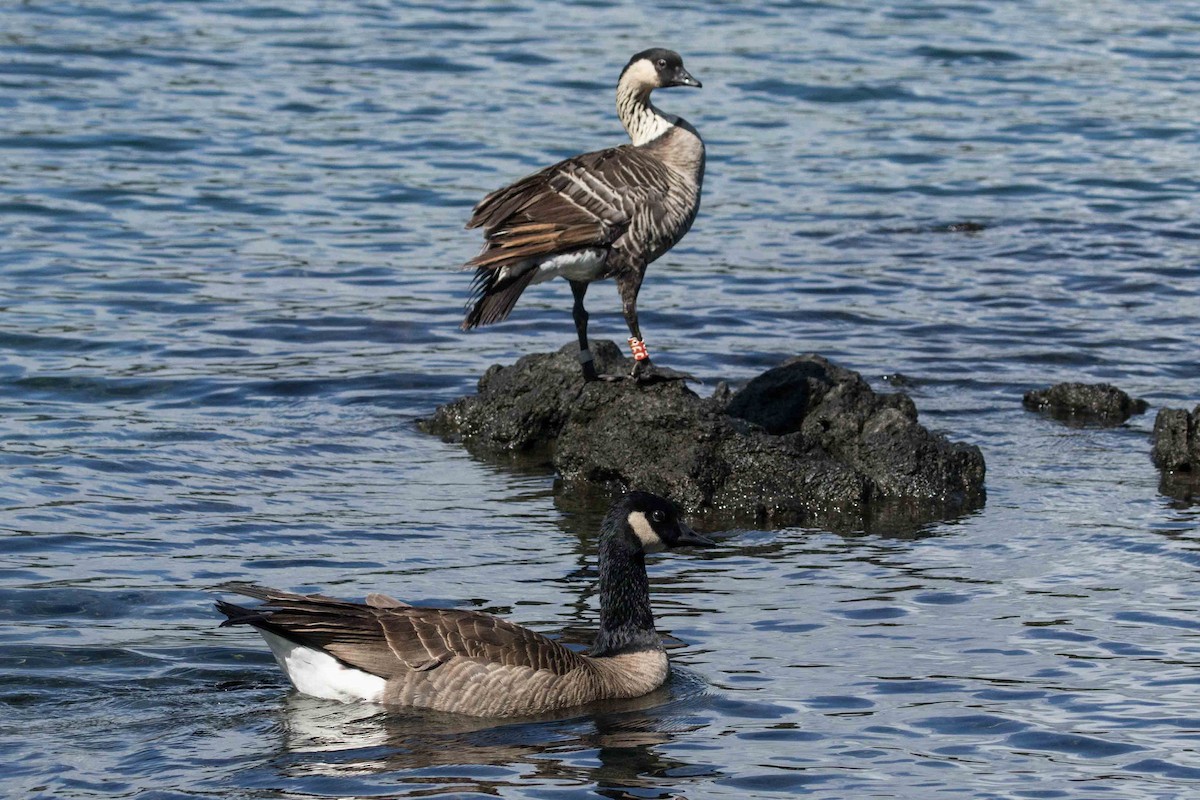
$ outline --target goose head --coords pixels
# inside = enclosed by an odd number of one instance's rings
[[[640,93],[647,94],[654,89],[681,86],[701,88],[702,84],[685,69],[680,55],[672,50],[661,48],[652,48],[638,53],[631,57],[621,74],[618,85],[625,84]]]
[[[715,546],[714,541],[694,531],[680,519],[678,510],[672,502],[653,494],[635,491],[627,494],[614,504],[605,519],[603,530],[634,552],[654,553],[683,546]]]

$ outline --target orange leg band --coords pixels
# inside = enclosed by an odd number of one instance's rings
[[[648,351],[644,341],[631,336],[628,341],[635,361],[641,361],[649,358]]]

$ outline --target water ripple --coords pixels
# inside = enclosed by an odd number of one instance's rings
[[[1190,494],[1165,496],[1147,453],[1155,410],[1196,405],[1197,94],[1191,90],[1200,20],[1190,4],[931,3],[693,3],[650,10],[613,2],[570,3],[552,13],[535,4],[61,2],[0,7],[0,239],[0,706],[1,795],[17,797],[310,796],[694,797],[801,792],[814,797],[1078,797],[1081,789],[1136,800],[1193,795],[1200,514]],[[558,158],[622,141],[610,89],[629,52],[656,42],[680,48],[705,90],[657,92],[655,103],[694,122],[709,144],[703,209],[690,236],[650,268],[639,299],[642,325],[662,361],[701,377],[700,393],[813,350],[861,371],[877,390],[909,392],[925,425],[986,452],[989,504],[973,514],[888,537],[804,529],[722,532],[719,549],[649,561],[657,619],[679,670],[644,704],[503,725],[349,707],[295,696],[254,634],[217,628],[210,585],[252,579],[357,598],[378,589],[413,601],[489,609],[580,646],[596,626],[595,535],[604,503],[560,490],[540,456],[485,462],[418,430],[415,420],[471,389],[488,366],[572,340],[568,286],[534,286],[505,325],[468,334],[457,329],[479,236],[461,228],[480,196]],[[1119,428],[1069,428],[1020,408],[1024,390],[1066,380],[1113,382],[1153,406]],[[623,337],[619,300],[610,284],[588,293],[594,336]]]

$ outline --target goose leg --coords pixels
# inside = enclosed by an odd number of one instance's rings
[[[635,359],[634,366],[629,377],[639,383],[655,383],[672,380],[696,380],[692,375],[671,369],[656,367],[651,361],[645,343],[642,338],[638,321],[636,303],[642,280],[643,273],[639,271],[628,277],[618,277],[618,286],[622,299],[623,313],[631,335],[629,343]]]
[[[581,364],[585,381],[594,381],[598,379],[594,364],[593,358],[588,345],[587,328],[589,316],[583,304],[588,285],[586,282],[576,281],[570,281],[574,298],[573,315],[579,343],[579,360]]]

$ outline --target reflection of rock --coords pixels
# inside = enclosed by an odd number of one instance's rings
[[[459,439],[476,454],[545,453],[570,487],[637,488],[670,496],[690,512],[717,524],[758,523],[815,523],[841,528],[904,526],[953,515],[983,502],[984,460],[977,447],[952,442],[918,425],[916,408],[906,394],[876,395],[859,375],[816,356],[802,356],[764,373],[734,394],[719,388],[714,398],[700,399],[680,381],[641,387],[626,381],[583,383],[570,345],[557,353],[530,355],[507,367],[491,366],[480,381],[478,394],[441,407],[424,425],[428,431]],[[599,371],[616,374],[630,369],[613,343],[597,341],[592,347]]]
[[[1026,408],[1045,412],[1056,419],[1103,425],[1117,425],[1128,419],[1131,415],[1144,413],[1148,406],[1145,400],[1131,398],[1127,393],[1109,384],[1060,383],[1045,389],[1028,391],[1024,396],[1023,403]]]
[[[1166,408],[1159,411],[1155,421],[1152,444],[1152,458],[1154,463],[1162,472],[1162,490],[1165,494],[1182,498],[1189,498],[1200,494],[1200,404],[1189,414],[1186,410]]]

